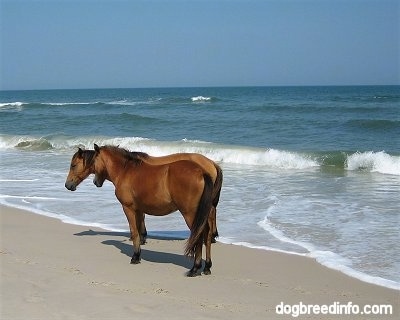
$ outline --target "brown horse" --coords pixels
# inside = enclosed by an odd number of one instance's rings
[[[212,210],[210,214],[210,217],[212,225],[212,242],[215,243],[216,242],[215,238],[218,237],[218,232],[216,224],[216,208],[218,204],[223,180],[223,175],[221,167],[216,164],[215,162],[200,154],[196,153],[177,153],[159,157],[154,157],[142,152],[131,152],[134,157],[136,157],[149,164],[156,165],[160,165],[167,164],[178,161],[183,160],[190,160],[196,162],[203,170],[209,174],[212,179],[214,187],[213,188],[213,193]],[[147,233],[144,222],[144,220],[141,229],[141,233],[143,237],[146,237]]]
[[[90,175],[95,173],[94,168],[94,160],[95,150],[84,150],[80,148],[73,156],[71,160],[70,168],[65,184],[66,188],[71,191],[75,191],[78,185]],[[144,215],[140,224],[141,236],[141,244],[145,244],[147,235],[147,231],[145,226]],[[131,231],[131,239],[133,239],[133,235]],[[132,228],[130,225],[130,231]]]
[[[130,225],[133,238],[133,255],[130,263],[136,264],[140,262],[140,225],[144,213],[156,216],[163,216],[179,210],[191,232],[185,250],[185,255],[194,256],[194,264],[187,276],[193,276],[197,275],[202,265],[202,246],[204,241],[206,248],[206,259],[203,273],[211,274],[211,241],[212,233],[208,218],[212,207],[213,183],[211,177],[199,165],[192,161],[182,160],[162,165],[150,165],[125,149],[112,146],[99,147],[95,144],[94,165],[95,177],[93,183],[100,188],[106,179],[112,182],[115,187],[115,194],[122,206]]]
[[[201,154],[193,153],[180,153],[159,157],[154,157],[142,152],[131,152],[133,156],[138,158],[150,164],[166,164],[181,160],[190,160],[195,162],[203,168],[211,177],[214,184],[213,191],[213,203],[212,210],[209,217],[212,228],[212,243],[216,242],[215,238],[218,237],[218,233],[216,225],[216,206],[218,205],[223,179],[222,169],[214,162]],[[77,152],[72,156],[69,173],[66,180],[65,186],[68,190],[75,191],[78,185],[91,174],[94,174],[94,165],[93,160],[94,154],[94,150],[82,150],[80,147]],[[143,220],[140,225],[141,235],[141,243],[144,244],[147,234],[143,215]]]

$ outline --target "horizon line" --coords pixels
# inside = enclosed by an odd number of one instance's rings
[[[179,89],[202,88],[256,88],[279,87],[355,87],[392,86],[400,86],[400,84],[334,84],[330,85],[232,85],[210,86],[160,86],[138,87],[103,87],[69,88],[43,88],[21,89],[0,89],[0,92],[11,91],[41,91],[64,90],[111,90],[126,89],[124,90],[133,89]]]

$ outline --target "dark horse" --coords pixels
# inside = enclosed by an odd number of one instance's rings
[[[195,162],[205,170],[210,176],[214,184],[213,191],[212,211],[211,212],[209,218],[212,224],[212,243],[216,242],[215,238],[218,237],[218,233],[216,225],[216,208],[219,201],[223,178],[222,169],[215,162],[200,154],[196,153],[179,153],[158,157],[154,157],[142,152],[131,152],[133,156],[139,158],[145,162],[156,165],[169,163],[181,160],[190,160]],[[94,158],[94,150],[83,150],[80,147],[71,160],[70,170],[65,183],[66,188],[72,191],[74,191],[79,184],[91,174],[94,173],[93,156]],[[143,221],[140,228],[141,232],[141,241],[144,245],[147,234],[143,216]]]
[[[202,265],[202,244],[206,244],[206,259],[203,274],[211,274],[211,248],[212,226],[209,219],[209,215],[212,208],[213,182],[209,174],[193,161],[182,160],[162,165],[150,165],[128,151],[117,147],[109,146],[100,147],[96,145],[91,161],[93,161],[95,177],[93,182],[100,188],[106,179],[112,182],[115,187],[115,193],[122,206],[130,225],[133,241],[133,255],[130,263],[140,263],[140,235],[139,229],[144,213],[157,216],[167,215],[177,210],[181,212],[191,232],[184,253],[190,256],[194,256],[194,264],[187,276],[193,276],[197,275]],[[73,185],[66,182],[66,186],[73,189]]]

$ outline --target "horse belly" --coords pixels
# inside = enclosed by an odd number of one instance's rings
[[[145,213],[150,215],[161,216],[170,214],[178,209],[176,205],[172,200],[168,192],[167,192],[162,188],[154,188],[149,192],[143,193],[135,195],[135,201],[139,210]]]
[[[144,203],[140,204],[140,211],[141,211],[149,215],[158,216],[162,216],[167,215],[175,211],[177,211],[177,206],[173,203],[155,203],[147,204]]]

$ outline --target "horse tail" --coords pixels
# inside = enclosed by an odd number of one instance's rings
[[[185,255],[192,256],[194,255],[197,247],[203,245],[204,238],[203,235],[206,225],[207,227],[208,218],[212,205],[213,187],[213,183],[211,178],[207,173],[203,174],[204,184],[203,192],[201,196],[193,223],[191,229],[191,233],[186,245],[185,251]]]
[[[216,208],[219,202],[220,196],[223,180],[223,174],[222,169],[218,164],[214,163],[215,168],[217,172],[217,175],[214,183],[212,200],[212,204],[215,209],[215,213],[216,212]],[[218,230],[216,226],[216,222],[215,220],[212,232],[213,242],[215,242],[215,239],[219,237]],[[216,220],[216,215],[215,218]]]
[[[217,206],[219,202],[222,185],[223,179],[223,174],[222,170],[220,166],[214,163],[217,173],[216,179],[214,183],[213,190],[213,196],[212,203],[215,208]]]

